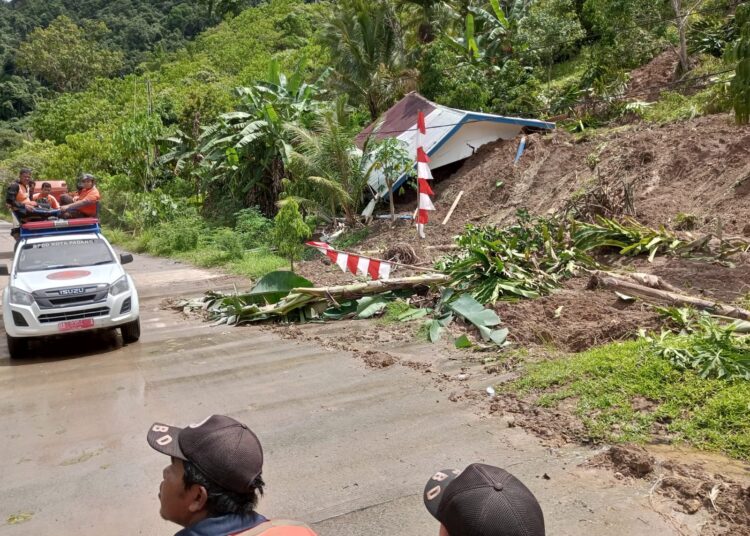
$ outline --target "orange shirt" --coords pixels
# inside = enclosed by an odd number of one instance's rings
[[[28,194],[28,187],[23,185],[24,184],[19,183],[19,188],[18,192],[16,196],[16,201],[21,204],[28,205],[32,203],[32,198],[31,200]]]
[[[90,189],[81,191],[80,195],[76,197],[76,202],[86,201],[93,202],[89,205],[79,207],[78,211],[87,216],[94,217],[96,216],[97,209],[96,202],[97,204],[102,197],[95,186]]]
[[[40,192],[39,194],[34,195],[33,200],[38,202],[40,201],[48,203],[51,209],[60,209],[59,204],[56,198],[50,194],[45,199]]]

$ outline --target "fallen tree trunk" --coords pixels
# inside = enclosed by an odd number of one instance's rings
[[[705,310],[719,315],[742,320],[750,320],[750,311],[738,307],[664,290],[656,289],[610,275],[604,272],[593,274],[589,283],[589,288],[605,288],[625,293],[651,298],[677,306],[691,306],[701,310]]]
[[[593,276],[600,278],[603,277],[613,277],[617,279],[626,281],[630,280],[632,282],[652,288],[659,289],[679,294],[683,293],[684,291],[672,285],[656,275],[638,272],[624,274],[620,273],[595,270],[591,272]]]
[[[450,278],[446,275],[437,273],[428,275],[370,281],[330,287],[306,288],[294,288],[292,292],[326,299],[335,298],[354,298],[394,290],[427,286],[447,283]]]

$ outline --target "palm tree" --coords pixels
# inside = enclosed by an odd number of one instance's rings
[[[383,0],[343,0],[337,4],[336,15],[324,28],[324,40],[329,47],[334,64],[334,82],[355,101],[365,103],[373,121],[392,103],[396,96],[416,81],[416,74],[406,68],[402,30],[391,4]]]
[[[397,7],[404,12],[410,21],[416,28],[417,41],[422,44],[426,44],[432,42],[436,38],[437,32],[437,28],[441,20],[445,19],[448,15],[453,14],[453,9],[449,2],[442,0],[396,0]]]
[[[313,211],[330,222],[341,211],[350,225],[354,223],[362,203],[364,190],[371,170],[367,151],[361,152],[353,142],[354,133],[345,114],[345,101],[340,98],[335,108],[323,114],[312,129],[294,127],[290,129],[294,136],[294,146],[298,149],[291,154],[290,163],[291,179],[285,181],[285,199],[293,199],[305,209]]]

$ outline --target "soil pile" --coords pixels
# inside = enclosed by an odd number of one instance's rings
[[[658,100],[661,91],[668,89],[670,84],[674,82],[679,60],[678,56],[675,50],[669,49],[656,56],[651,62],[630,72],[630,80],[627,87],[627,95],[636,99],[648,102],[652,102]]]
[[[533,300],[525,300],[518,302],[499,302],[494,306],[505,327],[510,330],[509,339],[522,347],[533,345],[544,345],[574,352],[582,351],[593,346],[635,337],[639,328],[656,331],[660,323],[659,317],[652,308],[639,301],[633,302],[622,301],[613,292],[602,290],[586,290],[587,278],[578,278],[567,282],[564,288],[548,296]]]
[[[701,534],[706,536],[713,535],[730,535],[745,536],[750,534],[750,488],[725,475],[708,471],[699,464],[687,464],[668,461],[660,463],[644,448],[636,445],[618,445],[611,448],[590,460],[589,465],[609,467],[623,477],[646,478],[655,479],[652,491],[675,501],[686,514],[694,514],[703,508],[716,518],[717,522],[705,527]]]
[[[644,224],[673,226],[680,215],[689,215],[696,223],[696,231],[713,231],[719,226],[724,233],[741,234],[750,219],[750,126],[735,126],[728,114],[719,114],[687,121],[658,126],[644,124],[630,125],[582,139],[561,130],[546,135],[536,134],[529,136],[527,149],[517,166],[512,165],[518,141],[501,141],[485,145],[450,178],[437,182],[434,189],[436,211],[426,229],[427,239],[418,241],[412,224],[398,221],[392,228],[384,221],[373,223],[371,235],[360,247],[366,250],[384,250],[393,243],[406,242],[414,246],[419,257],[434,257],[441,252],[425,247],[448,243],[467,223],[482,224],[506,223],[512,220],[517,209],[522,207],[537,215],[551,214],[562,209],[588,189],[598,184],[626,185],[631,192],[635,217]],[[460,190],[465,193],[447,225],[440,224]],[[415,207],[403,205],[396,210],[409,212]]]

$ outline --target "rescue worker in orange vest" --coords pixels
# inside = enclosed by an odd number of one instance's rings
[[[44,208],[54,210],[61,208],[57,200],[51,193],[52,187],[49,182],[43,182],[41,186],[41,192],[33,196],[33,199],[37,204],[40,208]]]
[[[182,428],[156,423],[152,425],[147,434],[147,441],[152,448],[170,457],[170,463],[164,468],[159,493],[161,517],[184,527],[174,536],[315,536],[314,532],[302,523],[283,520],[269,520],[254,510],[263,491],[264,483],[262,477],[263,452],[258,438],[247,426],[227,416],[213,415],[201,422]]]
[[[101,198],[100,194],[94,183],[95,179],[93,175],[89,174],[84,174],[81,179],[83,189],[73,196],[66,194],[61,197],[61,203],[62,217],[68,219],[73,218],[96,217],[97,213],[97,206]]]
[[[29,188],[31,182],[32,170],[23,167],[20,171],[18,180],[12,182],[8,187],[6,191],[6,205],[11,211],[25,215],[26,210],[38,206],[32,199]]]

